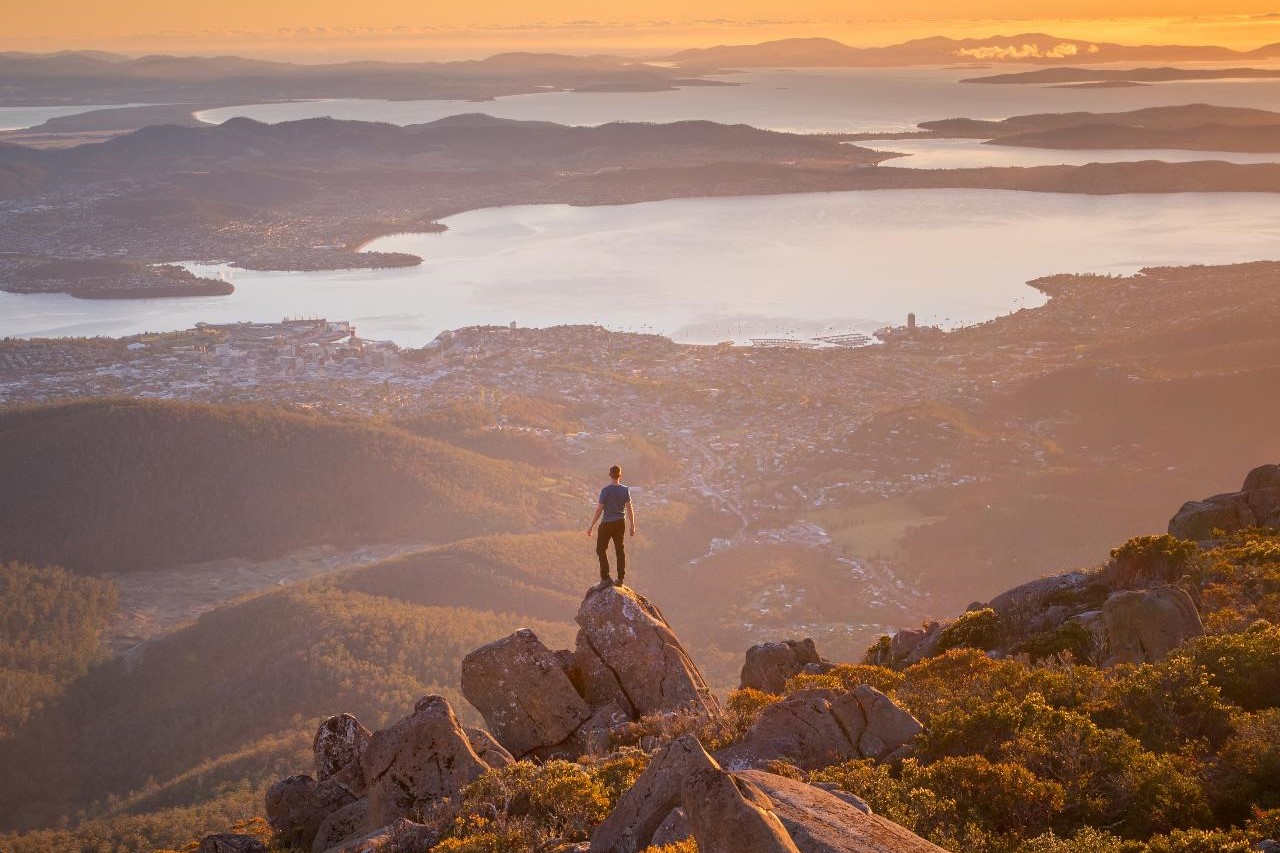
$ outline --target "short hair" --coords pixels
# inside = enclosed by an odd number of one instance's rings
[[[621,465],[616,465],[611,466],[609,470],[609,477],[616,479],[620,478],[622,474],[622,470]]]

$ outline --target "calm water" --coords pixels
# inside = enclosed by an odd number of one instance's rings
[[[702,119],[774,129],[813,132],[897,131],[914,128],[921,121],[959,116],[994,120],[1020,114],[1082,110],[1119,111],[1154,106],[1201,103],[1274,109],[1280,104],[1280,80],[1177,82],[1132,88],[1080,90],[1034,86],[958,84],[960,79],[1014,68],[989,70],[925,68],[856,69],[770,69],[719,77],[741,85],[726,87],[695,87],[655,93],[583,93],[561,92],[506,97],[487,102],[339,100],[241,106],[198,112],[197,117],[216,124],[238,115],[271,122],[323,116],[388,122],[403,125],[421,123],[460,113],[479,112],[512,119],[547,120],[573,125],[596,125],[617,120],[659,122]]]
[[[110,105],[31,107],[0,107],[0,131],[20,129],[41,124],[50,119],[94,110],[128,106],[139,106],[139,104],[124,104],[120,105]]]
[[[911,155],[882,162],[881,166],[929,169],[980,167],[1064,165],[1083,165],[1091,163],[1155,160],[1170,162],[1185,162],[1203,160],[1218,160],[1235,163],[1272,163],[1280,161],[1280,153],[1253,154],[1253,153],[1159,149],[1127,150],[1057,150],[987,145],[978,140],[950,139],[922,140],[890,140],[862,143],[865,147]]]
[[[838,332],[903,321],[908,311],[946,326],[985,320],[1043,300],[1022,282],[1054,272],[1130,272],[1144,265],[1228,262],[1280,258],[1280,224],[1273,194],[1194,194],[1097,197],[994,191],[940,190],[866,192],[665,201],[613,207],[525,206],[474,211],[450,217],[445,234],[382,237],[368,248],[419,253],[427,262],[411,269],[322,273],[266,273],[198,267],[205,272],[225,272],[238,288],[233,296],[135,301],[82,301],[63,296],[0,294],[0,336],[123,334],[190,327],[197,322],[276,321],[287,315],[318,315],[353,320],[363,336],[420,346],[444,329],[479,323],[598,323],[614,329],[663,332],[685,342]]]

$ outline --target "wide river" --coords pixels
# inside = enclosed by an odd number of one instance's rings
[[[420,346],[445,329],[492,323],[543,326],[564,323],[597,323],[616,330],[655,331],[689,342],[835,333],[902,322],[910,310],[923,322],[955,327],[1044,303],[1024,281],[1056,272],[1128,273],[1147,265],[1231,262],[1280,258],[1280,224],[1274,195],[1248,193],[1091,196],[972,190],[895,190],[664,201],[611,207],[525,206],[480,210],[449,217],[447,233],[385,236],[367,248],[418,253],[426,262],[416,268],[318,273],[264,273],[193,264],[199,272],[227,275],[237,288],[231,296],[129,301],[85,301],[61,295],[0,295],[0,336],[117,335],[191,327],[195,322],[274,321],[299,314],[353,320],[362,336]]]

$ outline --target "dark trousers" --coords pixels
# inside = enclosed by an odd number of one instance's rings
[[[615,520],[599,524],[596,551],[599,558],[601,578],[606,580],[610,575],[610,567],[607,555],[608,541],[613,540],[616,557],[618,580],[622,580],[625,573],[625,551],[624,547],[625,525],[625,519]]]

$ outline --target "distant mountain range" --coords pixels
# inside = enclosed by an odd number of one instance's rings
[[[1130,45],[1063,38],[1043,33],[1026,33],[1007,36],[959,39],[938,36],[911,40],[900,44],[866,48],[853,47],[829,38],[792,38],[747,45],[726,45],[682,51],[663,58],[681,69],[705,73],[715,69],[751,67],[879,67],[1007,62],[1034,63],[1145,61],[1219,61],[1260,60],[1280,57],[1280,42],[1244,52],[1217,46],[1173,45]]]

